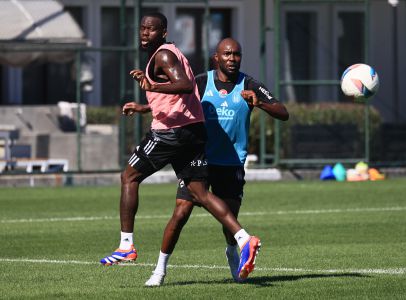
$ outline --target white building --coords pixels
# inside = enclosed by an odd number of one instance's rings
[[[274,0],[209,0],[211,26],[209,33],[210,53],[214,50],[216,43],[223,37],[231,36],[240,41],[243,49],[243,71],[265,82],[270,89],[274,90],[275,52],[275,16],[280,18],[280,78],[285,81],[298,80],[339,80],[341,73],[348,65],[359,62],[365,62],[373,66],[379,74],[381,81],[380,90],[371,103],[380,111],[385,121],[406,121],[406,102],[401,99],[402,83],[406,82],[406,58],[400,53],[406,53],[406,1],[402,0],[394,8],[387,0],[353,1],[281,1],[279,14],[275,14]],[[33,64],[23,67],[0,66],[0,105],[31,104],[54,104],[62,100],[75,102],[75,73],[72,62],[63,64]],[[204,70],[204,60],[202,48],[204,40],[203,24],[205,1],[168,1],[142,1],[143,10],[159,10],[168,17],[168,40],[176,43],[189,58],[196,74]],[[80,26],[93,47],[120,46],[120,4],[124,1],[112,0],[64,0],[60,1]],[[119,56],[110,52],[89,52],[82,58],[91,82],[83,92],[84,102],[90,105],[119,105]],[[282,85],[280,97],[281,101],[312,102],[324,102],[345,101],[337,85]],[[127,0],[126,18],[127,24],[126,37],[127,46],[134,46],[133,0]],[[265,35],[265,48],[260,46],[261,38],[260,21],[262,11],[266,28]],[[126,63],[126,72],[132,69],[132,58],[129,54]],[[128,96],[132,91],[131,79],[127,79]],[[267,73],[262,77],[261,70],[262,66]],[[262,58],[260,53],[262,48],[265,52]],[[365,9],[368,2],[369,14]],[[368,25],[364,26],[366,17]],[[369,28],[366,35],[364,29]]]

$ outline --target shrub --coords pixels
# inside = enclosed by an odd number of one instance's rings
[[[87,122],[89,124],[118,124],[121,113],[120,107],[116,106],[103,106],[99,107],[95,106],[87,106],[86,112]]]
[[[281,155],[285,157],[288,153],[291,136],[291,130],[294,125],[305,125],[303,126],[320,125],[349,124],[355,125],[360,135],[360,140],[363,140],[365,127],[364,122],[365,106],[360,104],[322,103],[316,104],[286,104],[290,117],[287,122],[280,122]],[[250,138],[249,153],[259,155],[260,139],[260,116],[261,110],[255,109],[252,114],[251,119]],[[274,146],[275,122],[267,115],[264,116],[266,127],[265,125],[266,147],[267,153],[274,153]],[[381,123],[381,119],[377,110],[370,106],[369,112],[370,122],[370,134],[372,139],[376,135]]]

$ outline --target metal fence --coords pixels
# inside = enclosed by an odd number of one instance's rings
[[[128,76],[126,68],[127,59],[131,58],[134,68],[139,68],[141,64],[137,47],[84,47],[69,49],[75,53],[75,91],[76,109],[73,118],[76,123],[73,132],[62,132],[56,137],[50,133],[51,138],[36,138],[34,142],[36,150],[28,157],[12,157],[9,150],[17,144],[11,136],[2,137],[6,155],[0,169],[12,169],[22,160],[26,171],[51,172],[65,171],[76,172],[98,172],[117,171],[123,168],[131,150],[140,140],[148,127],[149,119],[138,115],[132,118],[120,117],[120,108],[128,98],[138,101],[143,98],[137,84],[130,86],[126,83]],[[256,167],[283,166],[295,167],[314,166],[338,162],[351,164],[362,160],[379,164],[405,165],[406,141],[400,138],[406,131],[404,125],[379,125],[379,117],[368,104],[352,104],[351,113],[354,119],[334,122],[334,117],[330,119],[330,123],[319,122],[315,120],[308,122],[282,122],[275,120],[271,123],[267,121],[265,113],[253,113],[250,142],[250,153],[258,156]],[[115,110],[117,117],[109,132],[102,134],[86,131],[84,126],[80,123],[83,118],[80,108],[83,103],[82,92],[81,73],[84,55],[93,52],[113,54],[119,60],[119,93]],[[281,7],[292,2],[309,2],[332,3],[336,1],[322,0],[274,0],[273,28],[268,28],[265,23],[266,1],[261,0],[260,38],[261,80],[266,83],[266,32],[272,29],[274,36],[274,93],[278,98],[281,93],[281,88],[287,86],[311,85],[322,86],[339,86],[339,79],[314,80],[285,80],[281,75]],[[291,114],[297,118],[304,109],[312,110],[315,114],[328,113],[337,109],[334,105],[322,112],[320,106],[287,105]],[[363,3],[365,16],[364,58],[367,63],[369,55],[368,42],[369,0],[346,1],[356,3]],[[36,157],[44,143],[48,143],[46,166],[43,157]],[[135,41],[138,40],[136,27],[139,19],[139,10],[135,9],[134,25]],[[59,51],[64,49],[42,47],[34,49],[38,51]],[[68,168],[54,159],[65,159],[70,163]],[[205,53],[205,61],[207,67],[209,54]],[[61,157],[54,157],[59,150]],[[344,115],[346,107],[340,107]],[[44,114],[52,115],[51,109]],[[26,108],[22,107],[23,116]],[[59,148],[55,148],[55,144],[59,144]],[[25,141],[30,142],[26,136]]]

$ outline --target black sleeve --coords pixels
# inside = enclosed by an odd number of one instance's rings
[[[202,73],[197,75],[195,78],[195,79],[198,89],[199,94],[201,99],[202,99],[204,94],[207,82],[207,71],[206,73]]]
[[[246,75],[245,80],[244,88],[248,90],[253,90],[257,96],[260,101],[268,103],[274,103],[279,101],[272,95],[272,94],[265,85],[256,80],[250,76]]]

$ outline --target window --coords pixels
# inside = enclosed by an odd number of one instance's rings
[[[317,15],[313,12],[288,12],[286,18],[286,27],[285,60],[284,58],[285,68],[286,80],[303,80],[314,79],[316,74],[317,36]],[[308,102],[311,98],[312,86],[306,85],[297,85],[293,86],[288,86],[286,90],[288,98],[291,100],[302,102]]]
[[[23,93],[23,104],[55,104],[59,101],[73,101],[76,99],[74,61],[67,63],[53,63],[35,62],[23,68]],[[65,10],[71,13],[72,16],[80,27],[83,23],[83,7],[65,7]]]
[[[74,101],[75,97],[75,81],[72,74],[73,63],[60,64],[54,63],[45,63],[37,62],[29,65],[23,69],[23,104],[55,104],[59,101]]]
[[[281,59],[281,77],[283,81],[302,80],[339,80],[343,71],[350,65],[363,61],[364,55],[364,14],[359,6],[355,5],[344,6],[340,4],[334,5],[316,5],[296,6],[290,5],[285,10],[283,16]],[[306,84],[302,85],[285,85],[282,90],[282,98],[289,101],[305,103],[342,101],[350,101],[341,94],[339,85]]]
[[[204,65],[204,44],[205,38],[204,25],[204,9],[196,8],[178,8],[175,24],[175,29],[174,42],[188,59],[194,73],[198,74],[203,72],[207,69]],[[231,9],[211,9],[210,12],[209,45],[209,54],[212,55],[218,42],[222,39],[231,35]]]
[[[338,72],[337,77],[340,78],[343,71],[349,66],[355,63],[362,62],[364,61],[364,14],[361,12],[339,12],[338,15]],[[350,101],[339,90],[338,92],[340,101]]]
[[[0,67],[0,104],[6,104],[5,93],[6,93],[5,88],[5,79],[3,78],[4,76],[3,74],[4,70],[1,64]]]

